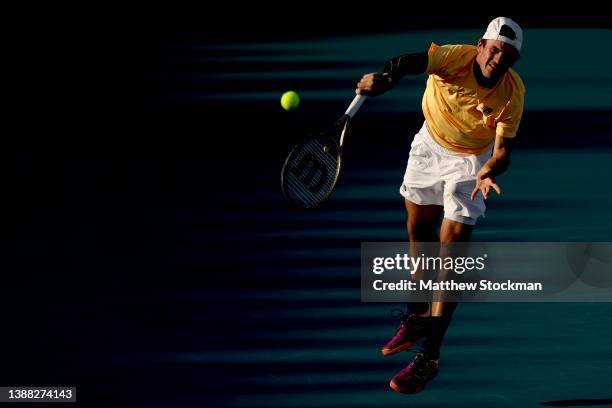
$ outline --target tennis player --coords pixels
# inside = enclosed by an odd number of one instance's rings
[[[422,109],[425,121],[413,140],[400,192],[405,199],[408,233],[411,244],[422,242],[435,242],[448,243],[469,241],[476,222],[485,212],[485,201],[493,191],[502,194],[496,177],[506,171],[510,163],[511,142],[516,135],[523,112],[525,88],[521,78],[511,67],[519,59],[523,38],[522,28],[510,18],[498,17],[491,21],[477,45],[438,45],[433,42],[427,52],[399,56],[388,62],[383,73],[371,73],[364,75],[357,85],[356,94],[377,96],[391,89],[405,75],[428,74],[428,79],[422,102]],[[438,374],[441,343],[457,306],[456,302],[435,301],[430,303],[410,303],[397,332],[382,349],[383,355],[391,355],[408,349],[421,340],[423,349],[390,382],[391,388],[400,393],[417,393]]]

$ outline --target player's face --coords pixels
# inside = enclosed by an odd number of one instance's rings
[[[488,79],[495,80],[499,79],[518,59],[519,55],[517,51],[513,46],[498,40],[483,40],[479,42],[477,49],[478,51],[476,61],[484,77]]]

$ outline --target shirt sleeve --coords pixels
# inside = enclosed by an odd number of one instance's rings
[[[509,138],[514,138],[518,130],[523,113],[524,105],[525,88],[519,78],[517,86],[510,99],[500,114],[499,119],[496,125],[496,135]]]
[[[453,75],[457,70],[461,68],[462,54],[466,51],[464,46],[460,45],[442,45],[442,46],[432,43],[428,51],[428,60],[429,60],[426,72],[428,75],[434,74],[443,77]]]

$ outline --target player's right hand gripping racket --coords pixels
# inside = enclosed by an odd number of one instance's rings
[[[336,184],[340,173],[343,147],[345,136],[347,135],[351,119],[361,106],[367,97],[362,95],[357,95],[353,100],[345,113],[336,123],[333,130],[327,133],[308,136],[293,148],[286,159],[281,172],[281,187],[284,195],[290,202],[305,208],[315,207],[329,198]]]

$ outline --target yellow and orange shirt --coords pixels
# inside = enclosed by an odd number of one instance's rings
[[[423,112],[433,138],[441,145],[456,152],[474,154],[480,154],[491,148],[496,136],[515,137],[522,115],[524,103],[525,87],[519,75],[511,69],[503,75],[495,86],[489,89],[479,85],[473,71],[473,65],[477,52],[476,46],[468,45],[438,45],[433,42],[428,52],[429,61],[427,69],[428,79],[422,102]]]

